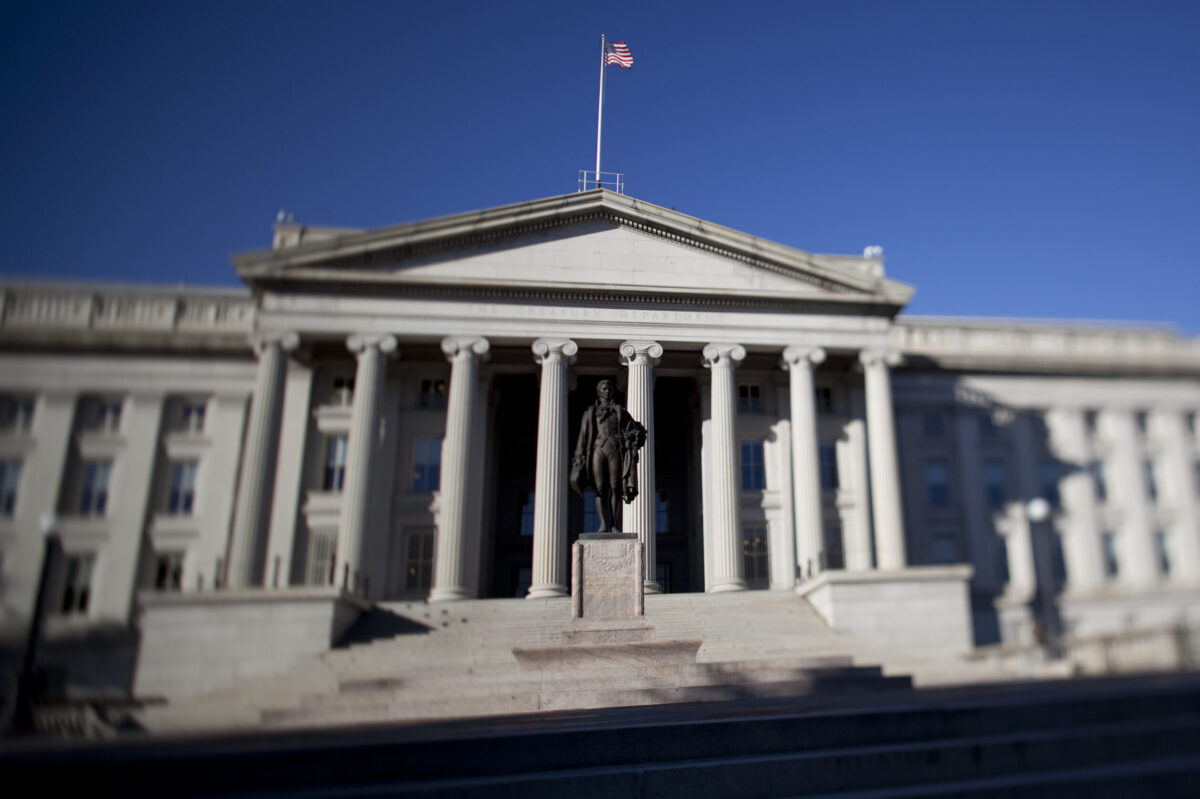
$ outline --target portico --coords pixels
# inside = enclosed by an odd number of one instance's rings
[[[321,502],[337,504],[336,548],[327,573],[337,586],[378,598],[406,592],[389,573],[427,574],[430,602],[522,592],[533,598],[566,594],[568,542],[585,527],[587,511],[567,487],[569,441],[595,379],[617,377],[622,401],[648,431],[639,468],[641,495],[624,509],[624,528],[646,544],[646,590],[661,591],[658,539],[673,540],[675,590],[737,591],[760,583],[747,542],[769,561],[770,587],[787,589],[829,567],[901,569],[906,561],[888,371],[899,359],[887,346],[891,321],[912,290],[883,276],[879,258],[811,255],[601,190],[365,233],[277,232],[277,244],[304,237],[302,244],[236,257],[239,275],[263,296],[258,326],[265,339],[287,341],[305,360],[288,365],[318,376],[351,371],[312,354],[331,351],[330,342],[348,342],[354,362],[343,483],[337,492],[275,491],[300,505],[271,512],[298,518],[291,574],[309,579],[326,571],[298,561],[313,558]],[[857,499],[832,526],[833,549],[854,556],[828,562],[818,437],[832,424],[838,426],[835,468]],[[274,360],[259,365],[281,390],[315,391],[302,381],[285,381]],[[273,458],[247,455],[247,477],[270,481]],[[239,547],[260,552],[265,545],[243,524]],[[659,379],[673,381],[668,406],[655,397]],[[672,417],[663,451],[656,432],[663,414]],[[511,578],[491,567],[499,557],[518,565]],[[817,396],[823,369],[838,386],[823,389],[824,411]],[[318,429],[302,458],[312,460],[324,437]],[[261,568],[244,578],[245,585],[264,584]],[[832,414],[831,393],[843,395],[841,415]],[[279,359],[284,349],[264,347],[260,358]],[[288,396],[263,395],[276,408],[288,403]],[[280,423],[266,408],[264,426]]]

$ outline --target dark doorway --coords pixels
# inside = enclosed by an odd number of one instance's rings
[[[494,383],[497,399],[493,428],[494,444],[490,475],[495,481],[493,532],[490,569],[484,568],[490,576],[487,597],[523,597],[531,581],[533,491],[535,482],[539,393],[539,380],[536,374],[497,375]]]

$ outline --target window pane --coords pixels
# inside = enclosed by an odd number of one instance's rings
[[[760,393],[760,387],[755,384],[742,384],[738,386],[739,398],[739,404],[738,408],[739,412],[748,412],[752,413],[759,412],[761,408]]]
[[[414,452],[414,468],[413,491],[417,493],[426,493],[439,490],[440,470],[440,461],[442,442],[442,438],[421,438],[416,441]]]
[[[657,490],[656,494],[655,509],[655,528],[656,534],[662,534],[668,532],[669,528],[669,495],[667,490]]]
[[[1006,475],[1005,464],[1001,461],[990,460],[983,463],[983,474],[985,486],[985,496],[988,507],[994,510],[1003,508],[1007,499]]]
[[[835,490],[839,487],[838,482],[836,455],[836,450],[833,443],[824,442],[819,444],[819,459],[820,485],[822,490],[830,491]]]
[[[1154,536],[1158,567],[1159,570],[1162,575],[1169,575],[1171,571],[1171,543],[1169,534],[1163,530],[1157,530]]]
[[[193,507],[195,479],[197,465],[195,461],[182,461],[172,464],[170,488],[168,493],[167,512],[171,514],[184,515],[190,515]]]
[[[1060,497],[1058,488],[1059,478],[1058,464],[1047,462],[1039,464],[1039,473],[1040,495],[1049,502],[1052,506],[1057,507],[1060,503]]]
[[[745,578],[747,583],[750,587],[765,587],[768,583],[768,547],[766,529],[761,527],[746,526],[743,530],[743,561]]]
[[[948,468],[946,462],[942,460],[934,460],[926,463],[926,477],[927,499],[929,506],[933,508],[944,508],[949,505],[948,496]]]
[[[743,440],[741,446],[742,490],[764,490],[765,480],[763,458],[763,442],[759,440]]]
[[[348,441],[346,436],[336,436],[328,439],[326,444],[325,463],[322,485],[323,490],[327,491],[338,492],[342,491],[344,486],[344,478]]]
[[[1101,538],[1105,570],[1105,575],[1111,578],[1116,577],[1119,573],[1119,562],[1116,543],[1116,539],[1113,533],[1107,532],[1102,534]]]
[[[1095,461],[1090,464],[1089,469],[1092,476],[1096,500],[1099,502],[1105,502],[1107,498],[1107,485],[1105,469],[1102,461]]]

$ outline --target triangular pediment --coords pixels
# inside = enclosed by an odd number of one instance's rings
[[[809,254],[620,195],[601,190],[365,232],[342,232],[324,240],[234,257],[239,274],[247,283],[281,290],[304,283],[371,285],[471,288],[491,293],[545,291],[715,297],[904,305],[912,289],[883,277],[880,259]]]

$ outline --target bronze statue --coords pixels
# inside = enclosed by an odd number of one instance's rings
[[[613,401],[615,386],[612,380],[605,378],[598,383],[596,389],[597,401],[584,412],[570,473],[570,485],[582,497],[588,488],[596,492],[596,506],[600,520],[600,532],[620,532],[620,500],[630,503],[638,494],[637,472],[638,452],[646,441],[646,431],[643,425],[629,415],[626,409]]]

